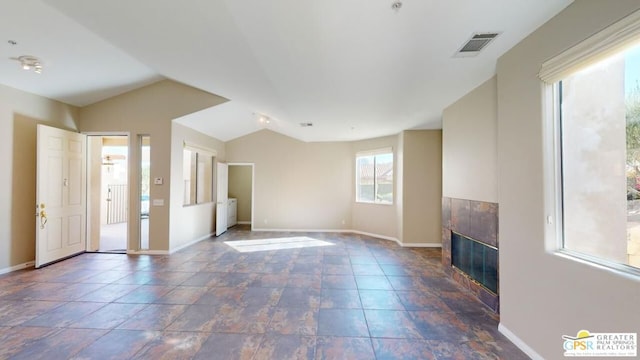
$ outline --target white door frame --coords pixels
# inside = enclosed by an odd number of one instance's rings
[[[216,199],[215,214],[216,220],[215,235],[219,236],[227,230],[228,208],[228,164],[223,162],[216,162]],[[221,174],[223,169],[225,174]]]
[[[254,221],[255,198],[255,164],[253,163],[237,162],[231,162],[227,164],[229,165],[227,166],[250,166],[251,168],[252,179],[251,188],[251,220],[250,218],[251,224],[251,231],[253,231],[255,222]]]

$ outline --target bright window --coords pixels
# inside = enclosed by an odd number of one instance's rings
[[[356,153],[356,202],[389,204],[393,204],[393,189],[394,185],[393,172],[393,153],[391,149],[382,149],[376,151]]]
[[[560,199],[562,248],[572,254],[607,265],[631,269],[640,269],[640,45],[628,46],[563,76],[556,84],[556,99],[559,105],[558,140]]]

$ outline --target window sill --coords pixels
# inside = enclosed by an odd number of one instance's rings
[[[392,203],[381,202],[377,202],[361,201],[357,201],[354,203],[359,204],[363,204],[380,205],[384,205],[388,206],[395,205],[391,202]]]
[[[637,281],[640,280],[640,269],[636,268],[632,266],[611,261],[566,249],[559,249],[554,252],[554,255],[576,262],[607,271],[626,278]]]

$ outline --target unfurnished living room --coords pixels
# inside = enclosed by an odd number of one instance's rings
[[[3,2],[0,26],[0,150],[4,171],[0,173],[0,321],[0,359],[561,359],[567,357],[637,358],[640,293],[640,3],[636,0],[486,0],[438,1],[430,0],[322,1],[24,0]]]

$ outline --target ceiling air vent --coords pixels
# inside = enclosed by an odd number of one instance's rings
[[[494,39],[500,34],[496,32],[490,33],[476,33],[455,53],[453,57],[468,57],[475,56],[483,49]]]

